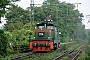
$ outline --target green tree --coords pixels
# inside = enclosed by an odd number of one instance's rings
[[[6,25],[5,28],[7,31],[13,31],[15,29],[21,29],[24,25],[25,24],[29,22],[30,22],[30,15],[29,17],[30,13],[28,10],[25,10],[20,7],[17,6],[19,5],[12,5],[7,12],[8,12],[6,16],[7,21],[8,20]]]
[[[12,38],[12,34],[9,32],[5,32],[7,39],[8,43],[7,41],[7,48],[6,49],[7,53],[6,54],[8,55],[13,53],[13,46],[12,48],[13,43],[11,42],[13,42]]]
[[[4,17],[4,15],[6,12],[5,8],[6,9],[8,9],[8,7],[6,6],[11,5],[11,2],[15,2],[20,0],[0,0],[0,19],[3,15]],[[0,20],[1,22],[1,19]]]

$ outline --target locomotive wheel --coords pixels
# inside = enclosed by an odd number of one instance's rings
[[[58,49],[57,48],[57,44],[54,45],[54,50]]]
[[[58,43],[58,48],[60,48],[60,43]]]

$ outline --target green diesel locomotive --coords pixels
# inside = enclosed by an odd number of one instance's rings
[[[52,20],[44,20],[42,21],[36,25],[36,26],[34,30],[34,40],[30,40],[30,48],[33,52],[42,51],[49,51],[53,49],[56,49],[60,47],[60,38],[58,28],[55,26],[54,25],[52,22]]]

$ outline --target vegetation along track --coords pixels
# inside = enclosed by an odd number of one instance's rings
[[[53,52],[58,53],[57,55],[53,55],[56,56],[58,56],[58,54],[59,56],[59,52],[63,52],[63,50],[65,54],[65,51],[68,51],[66,49],[64,50],[61,48],[59,48],[55,51],[53,50],[47,53],[35,53],[29,52],[23,53],[22,57],[21,55],[18,55],[17,57],[10,59],[13,60],[20,60],[25,59],[30,60],[41,59],[42,60],[42,56],[43,58],[50,54],[54,54],[55,53]],[[70,48],[71,47],[75,47],[72,43],[71,45],[69,44],[65,45],[67,44],[64,45],[67,46]],[[50,58],[50,60],[53,60],[53,56]],[[77,45],[75,46],[78,46],[80,44],[73,43]],[[76,49],[78,47],[74,48]],[[70,50],[69,48],[70,52],[72,51]],[[39,57],[41,58],[36,58]],[[46,57],[45,59],[47,59]],[[68,46],[69,45],[71,46]],[[52,59],[51,59],[51,58],[52,58]]]
[[[71,56],[69,60],[75,60],[79,54],[83,49],[84,48],[82,44],[80,45],[79,45],[71,50],[65,50],[62,54],[52,60],[61,60],[61,58],[67,56],[65,55],[76,54],[76,55],[71,58]]]
[[[37,52],[39,53],[34,53],[30,51],[31,52],[21,53],[24,55],[18,55],[17,57],[13,58],[10,59],[13,60],[23,60],[21,59],[25,58],[29,57],[29,59],[31,55],[35,55],[42,56],[45,54],[43,53],[41,53]]]

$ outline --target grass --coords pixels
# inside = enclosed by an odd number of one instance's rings
[[[71,50],[79,45],[77,42],[76,44],[73,44],[70,48],[69,46],[68,50]]]
[[[43,56],[36,54],[31,55],[26,58],[22,58],[21,60],[23,59],[24,60],[26,59],[31,60],[53,60],[54,58],[55,57],[61,54],[57,51],[53,51],[51,52],[50,52],[43,54]]]
[[[5,57],[0,58],[0,60],[11,60],[13,58],[20,56],[26,56],[24,54],[20,53],[16,54],[11,54]]]
[[[87,46],[86,46],[83,52],[81,53],[83,54],[80,54],[77,60],[90,60],[90,59],[87,58],[88,56],[87,51],[86,53],[87,49]],[[86,57],[87,59],[85,59]]]
[[[69,60],[69,58],[68,57],[64,57],[60,60]]]

